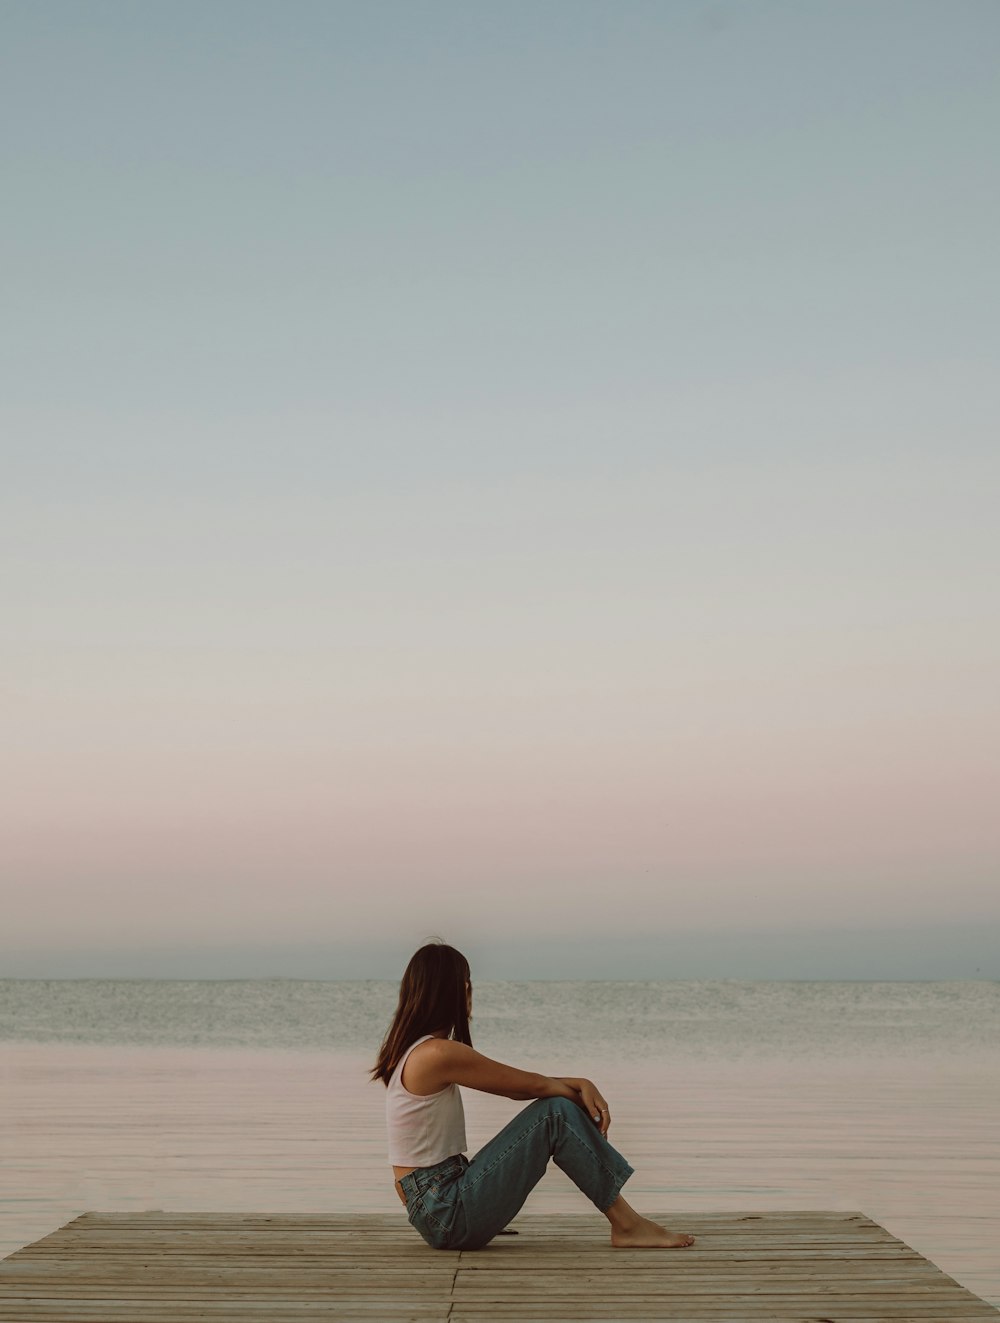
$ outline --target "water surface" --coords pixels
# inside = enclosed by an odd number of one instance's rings
[[[862,1209],[979,1294],[1000,1304],[1000,984],[872,984],[708,983],[540,983],[476,985],[473,1030],[480,1050],[550,1073],[589,1074],[613,1104],[612,1139],[637,1168],[627,1190],[631,1201],[682,1226],[684,1210]],[[366,1069],[395,1002],[395,987],[384,983],[281,982],[0,982],[0,1080],[4,1093],[0,1148],[0,1255],[10,1252],[86,1209],[397,1211],[384,1153],[384,1089],[366,1080]],[[472,1151],[522,1105],[465,1091]],[[574,1187],[553,1168],[528,1205],[533,1210],[587,1211]]]

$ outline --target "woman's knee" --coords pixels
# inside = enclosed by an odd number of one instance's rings
[[[578,1105],[570,1099],[561,1096],[557,1096],[540,1100],[545,1114],[560,1118],[568,1121],[575,1122],[584,1115]]]
[[[588,1142],[597,1138],[599,1131],[593,1120],[579,1104],[562,1096],[546,1100],[550,1107],[549,1114],[555,1123],[576,1134]]]

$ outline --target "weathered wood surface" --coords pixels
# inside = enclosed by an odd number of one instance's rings
[[[520,1236],[499,1238],[483,1252],[433,1252],[400,1215],[285,1216],[163,1213],[88,1213],[0,1262],[0,1319],[7,1323],[254,1323],[289,1323],[324,1319],[477,1323],[555,1323],[559,1320],[669,1320],[673,1323],[963,1323],[1000,1318],[1000,1313],[861,1213],[809,1212],[699,1214],[671,1219],[699,1237],[695,1248],[676,1251],[624,1251],[611,1249],[603,1221],[595,1215],[523,1215],[516,1223]]]

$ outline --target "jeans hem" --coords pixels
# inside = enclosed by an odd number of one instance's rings
[[[620,1180],[616,1177],[614,1197],[606,1205],[602,1206],[598,1205],[600,1211],[605,1214],[621,1195],[621,1191],[624,1185],[627,1181],[634,1173],[634,1169],[630,1168],[629,1170]]]
[[[594,1161],[595,1165],[603,1175],[606,1181],[611,1180],[614,1193],[610,1200],[605,1204],[600,1203],[597,1198],[591,1197],[591,1201],[603,1214],[612,1205],[619,1196],[623,1185],[635,1171],[627,1163],[628,1171],[624,1174],[606,1165],[598,1154],[582,1139],[570,1129],[568,1132]]]

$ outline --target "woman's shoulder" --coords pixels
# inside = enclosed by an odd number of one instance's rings
[[[473,1051],[470,1047],[455,1040],[433,1036],[417,1041],[408,1051],[407,1056],[409,1061],[439,1065],[463,1059]]]
[[[409,1051],[405,1065],[407,1080],[401,1080],[407,1090],[422,1093],[426,1090],[440,1090],[452,1082],[452,1071],[456,1065],[477,1054],[470,1047],[454,1040],[437,1037],[430,1037],[424,1041],[416,1043]]]

